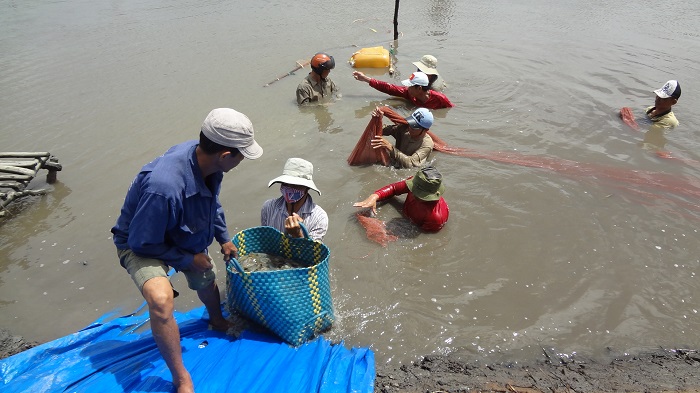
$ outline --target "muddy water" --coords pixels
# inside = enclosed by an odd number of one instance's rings
[[[31,186],[52,192],[12,206],[12,217],[0,223],[0,325],[33,340],[50,340],[81,328],[114,308],[128,313],[142,302],[139,294],[118,262],[109,233],[135,171],[170,146],[196,136],[203,117],[214,107],[233,107],[249,115],[266,154],[258,161],[247,161],[226,176],[221,197],[232,232],[258,224],[261,202],[278,194],[266,182],[279,174],[286,158],[299,155],[315,163],[315,181],[324,194],[314,199],[329,213],[331,225],[326,240],[332,251],[332,280],[338,321],[329,336],[355,346],[372,346],[379,362],[401,363],[429,353],[505,354],[514,359],[540,351],[540,346],[595,355],[608,346],[625,350],[651,346],[700,345],[699,181],[698,102],[700,7],[695,1],[671,0],[659,11],[652,2],[585,2],[541,0],[516,2],[401,1],[396,76],[375,69],[372,74],[385,81],[400,81],[414,69],[411,63],[427,52],[437,57],[455,109],[436,111],[434,131],[451,144],[482,153],[468,158],[433,153],[434,164],[445,174],[451,218],[439,234],[419,234],[403,230],[403,238],[383,248],[368,241],[353,216],[353,203],[383,185],[412,174],[406,170],[349,167],[344,163],[376,104],[389,104],[406,113],[406,103],[385,96],[352,79],[350,66],[344,62],[358,48],[391,43],[393,4],[364,1],[301,2],[127,1],[0,2],[0,151],[52,151],[64,167],[55,186],[38,179]],[[676,159],[657,157],[650,148],[653,135],[625,127],[615,114],[623,105],[632,107],[639,119],[654,93],[667,79],[680,79],[684,93],[675,110],[682,126],[654,141]],[[300,109],[294,103],[294,90],[305,71],[262,87],[320,49],[335,55],[338,65],[331,76],[342,89],[343,99],[328,106]],[[199,305],[180,276],[173,279],[183,294],[176,307],[185,310]],[[379,218],[403,228],[397,203],[380,208]]]

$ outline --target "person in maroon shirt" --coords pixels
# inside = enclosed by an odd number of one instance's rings
[[[372,212],[376,214],[376,203],[394,196],[408,193],[403,206],[403,214],[422,229],[428,232],[437,232],[445,225],[449,216],[449,206],[442,196],[445,189],[440,172],[431,165],[420,169],[415,176],[380,188],[363,201],[354,203],[354,207],[372,208]]]
[[[368,77],[363,73],[359,71],[353,71],[353,77],[357,80],[369,83],[370,86],[377,90],[390,95],[406,99],[417,106],[432,109],[450,108],[454,106],[444,94],[430,89],[428,76],[422,72],[414,72],[409,79],[402,81],[403,86],[394,85]]]

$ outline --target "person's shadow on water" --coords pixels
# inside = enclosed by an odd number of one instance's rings
[[[645,133],[644,137],[642,141],[637,144],[644,149],[657,153],[666,151],[665,148],[667,141],[666,135],[667,129],[655,125],[651,125]]]
[[[396,236],[400,239],[415,239],[420,235],[422,231],[414,224],[408,219],[404,217],[396,217],[389,220],[386,224],[387,230],[391,233]]]
[[[305,114],[310,113],[314,115],[318,128],[319,132],[334,134],[344,131],[341,126],[334,126],[334,120],[327,108],[327,104],[318,103],[320,104],[303,105],[299,107],[300,113]]]
[[[386,227],[389,232],[401,239],[416,239],[423,231],[402,214],[402,217],[395,217],[386,222]],[[395,210],[401,213],[403,212],[403,200],[395,198],[391,198],[385,202],[387,205],[391,205]]]

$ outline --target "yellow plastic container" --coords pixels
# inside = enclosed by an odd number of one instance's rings
[[[389,51],[381,46],[376,47],[363,48],[353,54],[350,60],[351,65],[356,68],[382,68],[389,67],[391,61]]]

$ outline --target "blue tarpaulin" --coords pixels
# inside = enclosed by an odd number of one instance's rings
[[[375,374],[373,352],[368,348],[345,349],[343,343],[334,344],[322,337],[295,348],[272,336],[247,330],[238,339],[207,328],[205,307],[201,307],[186,313],[174,313],[180,329],[184,363],[191,375],[197,392],[297,392],[301,393],[372,392]],[[81,331],[41,345],[0,361],[0,389],[3,393],[18,392],[169,392],[174,391],[170,373],[157,348],[150,331],[139,333],[134,331],[149,321],[146,315],[128,315],[107,321],[111,316],[105,315]]]

